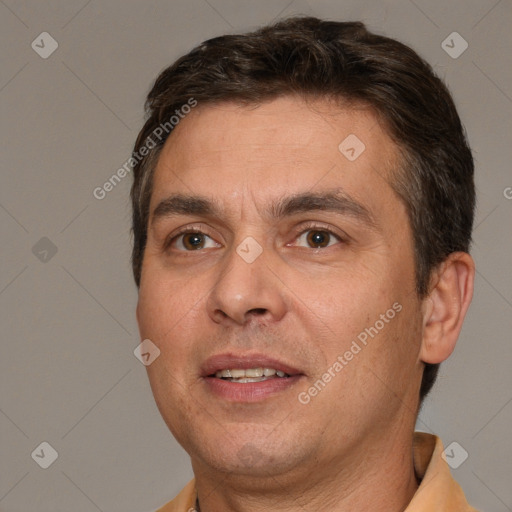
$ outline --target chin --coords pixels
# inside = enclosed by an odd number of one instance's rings
[[[257,437],[251,435],[226,438],[230,435],[226,432],[223,437],[210,438],[208,441],[196,444],[184,446],[185,450],[190,454],[193,460],[197,459],[210,468],[223,473],[232,474],[243,477],[262,477],[277,476],[288,472],[299,465],[305,454],[297,451],[298,443],[289,438],[285,440],[278,440],[274,439],[270,443],[267,434]]]

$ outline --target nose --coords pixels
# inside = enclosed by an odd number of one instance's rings
[[[241,326],[257,321],[264,324],[279,321],[286,313],[286,304],[284,292],[284,286],[278,278],[278,270],[276,264],[272,269],[272,263],[269,253],[270,249],[266,249],[253,261],[244,258],[243,253],[233,250],[223,263],[223,267],[211,291],[207,301],[208,314],[214,322],[228,326]]]

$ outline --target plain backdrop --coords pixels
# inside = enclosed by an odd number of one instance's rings
[[[171,499],[192,476],[188,457],[167,430],[154,404],[143,365],[132,354],[139,341],[134,312],[137,295],[130,270],[130,210],[128,198],[132,175],[126,177],[100,201],[92,193],[126,162],[143,119],[143,102],[153,80],[162,69],[204,39],[223,34],[245,31],[290,14],[310,14],[334,20],[362,20],[373,30],[409,44],[433,65],[453,92],[475,156],[478,205],[472,252],[478,266],[475,297],[455,354],[442,368],[438,383],[420,415],[417,428],[440,435],[446,446],[456,441],[469,457],[453,472],[473,505],[489,512],[512,511],[511,461],[512,385],[511,376],[512,263],[511,80],[511,0],[344,0],[147,0],[95,0],[27,1],[1,0],[0,4],[2,145],[0,199],[1,252],[0,297],[1,336],[0,379],[0,510],[4,512],[149,512]],[[43,470],[39,464],[53,455],[46,442],[59,454],[51,466]],[[459,52],[467,42],[468,48],[455,58],[445,51],[446,41]]]

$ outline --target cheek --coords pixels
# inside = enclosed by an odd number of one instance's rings
[[[320,292],[318,287],[306,287],[302,289],[301,298],[303,302],[317,318],[325,325],[331,327],[333,335],[339,335],[339,340],[355,337],[366,328],[371,326],[379,319],[379,315],[385,313],[392,306],[396,299],[393,294],[393,289],[390,282],[382,278],[383,272],[377,280],[374,275],[369,276],[351,269],[350,272],[340,271],[328,281],[321,283]]]
[[[137,317],[141,339],[149,339],[160,349],[160,356],[146,368],[155,399],[162,414],[167,422],[171,419],[169,404],[176,406],[180,401],[179,409],[183,410],[183,391],[186,387],[185,377],[187,373],[186,363],[189,344],[189,327],[195,316],[197,299],[192,285],[188,286],[183,282],[170,279],[166,273],[148,266],[141,280],[137,310]]]
[[[168,339],[173,330],[180,329],[183,322],[187,322],[187,318],[193,314],[205,291],[199,288],[197,280],[186,280],[179,277],[173,278],[169,272],[152,265],[148,265],[142,275],[137,308],[137,317],[141,336],[157,339]]]
[[[198,337],[201,338],[200,333],[204,326],[205,291],[202,280],[185,279],[181,276],[174,276],[158,267],[148,265],[141,281],[137,311],[137,317],[141,339],[149,339],[160,349],[160,355],[147,369],[155,397],[164,397],[166,402],[170,400],[168,394],[172,391],[173,397],[178,397],[187,386],[185,381],[189,380],[190,368],[191,342]]]
[[[153,281],[147,272],[141,282],[139,293],[137,308],[137,318],[141,337],[148,338],[154,340],[158,339],[165,325],[168,316],[163,313],[170,308],[169,298],[160,282]]]
[[[321,294],[317,294],[311,304],[311,311],[324,335],[316,337],[317,346],[328,366],[319,370],[325,371],[341,358],[342,370],[335,386],[342,395],[346,389],[353,389],[353,383],[357,381],[362,388],[377,388],[383,386],[382,381],[393,389],[396,385],[403,392],[404,385],[410,382],[411,373],[416,371],[416,362],[420,339],[417,301],[405,290],[397,276],[389,272],[382,272],[377,280],[376,275],[366,276],[361,273],[339,276],[336,286],[332,284],[324,287]]]
[[[422,370],[418,364],[418,357],[421,339],[421,318],[418,314],[416,306],[417,302],[411,297],[399,297],[387,310],[380,311],[378,316],[370,322],[363,332],[366,339],[366,344],[361,352],[360,371],[364,373],[368,388],[374,390],[376,396],[381,396],[381,399],[398,407],[402,401],[408,403],[407,396],[414,398],[417,394],[416,387],[419,381],[418,372]],[[414,405],[412,401],[411,406],[414,410]]]

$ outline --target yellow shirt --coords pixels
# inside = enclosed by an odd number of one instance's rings
[[[479,512],[468,504],[460,487],[451,475],[448,465],[441,456],[443,452],[443,445],[439,438],[430,434],[415,432],[413,444],[414,465],[417,476],[421,479],[421,483],[405,512]],[[194,512],[196,497],[195,481],[191,480],[183,489],[176,498],[161,508],[156,512]]]

